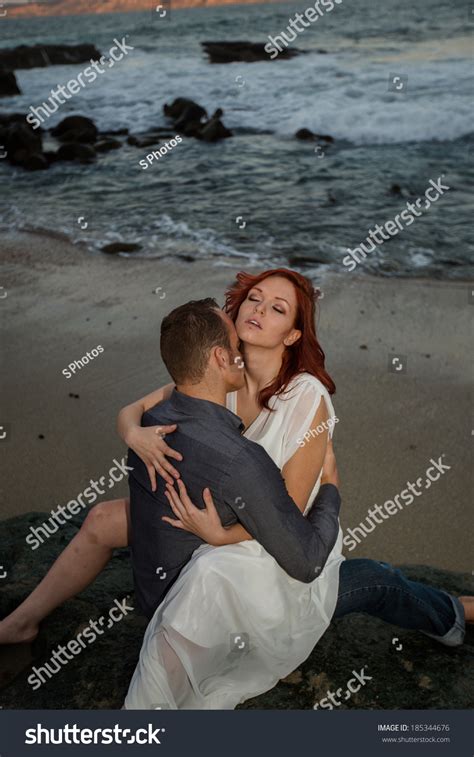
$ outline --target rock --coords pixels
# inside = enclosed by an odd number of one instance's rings
[[[96,152],[106,152],[112,150],[118,149],[123,145],[120,141],[113,139],[106,139],[96,144],[95,147]]]
[[[267,43],[257,43],[242,41],[219,41],[217,42],[201,42],[204,52],[208,55],[210,63],[228,63],[238,61],[246,62],[267,61],[273,60],[268,53],[264,49]],[[275,60],[292,58],[305,52],[296,48],[290,47],[282,50],[274,59]]]
[[[93,121],[87,117],[81,116],[69,116],[64,119],[55,127],[51,131],[52,136],[56,137],[59,141],[64,142],[94,143],[97,139],[98,135],[98,130]]]
[[[30,153],[25,149],[21,149],[14,152],[11,157],[10,162],[14,165],[18,165],[27,170],[43,170],[48,168],[50,164],[46,155],[39,153]]]
[[[128,135],[130,129],[126,128],[120,128],[122,129],[113,130],[109,131],[101,132],[101,136],[104,137],[124,136]]]
[[[19,114],[12,114],[11,118],[3,117],[0,121],[0,142],[4,147],[7,153],[7,159],[10,164],[24,168],[28,170],[41,170],[48,167],[49,163],[42,151],[42,134],[35,130],[22,118],[18,119]]]
[[[402,189],[400,185],[396,183],[393,183],[390,188],[389,193],[396,196],[403,196]]]
[[[135,243],[117,242],[113,242],[101,247],[101,251],[108,254],[116,254],[122,252],[133,252],[137,251],[141,249],[141,245]]]
[[[213,116],[206,125],[201,128],[198,134],[198,138],[210,142],[214,142],[224,138],[232,137],[232,132],[226,128],[220,119]]]
[[[315,703],[327,696],[327,689],[345,688],[353,670],[360,671],[362,667],[371,679],[347,700],[342,700],[339,709],[469,709],[472,705],[474,670],[470,662],[474,649],[474,630],[468,626],[465,644],[461,647],[447,648],[422,634],[399,629],[363,614],[353,614],[332,623],[307,660],[270,691],[246,701],[238,709],[312,709]],[[89,622],[106,616],[116,600],[132,597],[127,604],[134,605],[132,573],[128,550],[115,550],[113,559],[92,586],[57,610],[42,623],[37,641],[26,650],[12,646],[0,651],[2,659],[0,706],[6,709],[117,709],[122,706],[138,657],[147,621],[134,610],[85,648],[56,674],[35,691],[27,680],[34,666],[44,665],[59,644],[67,645]],[[32,590],[77,531],[85,515],[76,515],[34,551],[24,540],[31,527],[38,527],[51,513],[31,513],[3,521],[0,538],[2,565],[8,575],[0,584],[0,619],[12,611]],[[472,576],[421,566],[409,566],[404,569],[409,578],[437,586],[456,594],[473,594]],[[391,641],[395,636],[403,648],[398,652]]]
[[[56,160],[61,161],[79,161],[82,163],[87,163],[91,162],[95,159],[96,155],[95,149],[90,145],[73,142],[61,145],[56,154]]]
[[[21,113],[9,113],[7,114],[0,114],[0,128],[16,123],[25,123],[27,114]],[[37,133],[42,131],[41,127],[40,127],[34,131]]]
[[[181,131],[191,124],[198,124],[202,123],[202,119],[207,117],[205,109],[194,103],[192,103],[185,108],[179,118],[174,121],[174,125],[177,130]]]
[[[303,128],[298,130],[295,134],[296,139],[305,140],[322,141],[330,143],[334,142],[334,138],[329,135],[321,135],[314,133],[310,130],[306,128]]]
[[[303,128],[298,130],[295,134],[295,138],[302,140],[313,140],[314,138],[314,134],[310,130],[306,128]]]
[[[184,135],[190,137],[195,137],[204,141],[212,142],[232,136],[232,132],[224,126],[221,120],[223,113],[222,109],[218,108],[210,119],[204,122],[202,119],[207,117],[207,112],[204,108],[193,101],[188,100],[184,98],[176,98],[170,106],[165,103],[164,110],[165,115],[173,120],[175,128]]]
[[[1,140],[8,152],[12,153],[19,149],[25,149],[30,153],[35,153],[42,152],[42,135],[37,130],[33,130],[31,126],[25,121],[13,121],[4,127],[0,125],[0,132]]]
[[[161,141],[161,136],[153,135],[144,135],[140,137],[134,135],[130,135],[127,139],[127,143],[132,146],[135,146],[141,148],[145,148],[156,145]]]
[[[101,54],[93,44],[80,44],[78,45],[40,45],[28,46],[24,45],[13,48],[5,48],[0,50],[0,64],[10,69],[27,69],[52,65],[87,63],[92,59],[99,61]]]
[[[194,118],[198,120],[202,120],[202,118],[207,118],[207,111],[203,108],[193,101],[186,98],[176,98],[171,105],[165,104],[163,107],[164,115],[176,122],[181,118],[186,111],[194,114]]]
[[[0,97],[17,95],[21,93],[16,80],[15,74],[11,71],[5,68],[0,67]]]
[[[201,130],[203,127],[203,123],[200,121],[189,121],[178,129],[184,136],[191,137],[199,138]]]
[[[204,108],[193,101],[185,98],[176,98],[171,105],[165,104],[163,108],[165,115],[173,121],[175,128],[186,136],[198,136],[200,130],[203,124],[203,119],[207,119],[207,112]]]
[[[176,135],[175,133],[170,133],[169,130],[163,129],[156,129],[152,131],[135,135],[129,135],[127,138],[127,143],[132,146],[144,148],[158,144],[163,140],[174,139]]]

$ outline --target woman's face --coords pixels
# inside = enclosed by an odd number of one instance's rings
[[[297,300],[293,284],[286,278],[277,275],[268,277],[249,290],[247,297],[241,304],[235,324],[239,339],[246,344],[270,348],[290,346],[300,338],[301,332],[294,328],[297,312]]]

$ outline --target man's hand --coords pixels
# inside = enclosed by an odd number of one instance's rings
[[[332,440],[329,438],[327,445],[326,454],[323,463],[321,481],[321,485],[330,483],[339,488],[340,484],[336,460],[334,452]]]
[[[221,546],[227,543],[227,535],[215,506],[209,489],[205,488],[203,492],[204,509],[197,508],[190,499],[183,481],[179,479],[177,483],[179,490],[179,495],[172,486],[167,484],[165,494],[173,511],[177,518],[177,521],[163,515],[162,519],[173,526],[195,534],[207,543],[216,546]]]

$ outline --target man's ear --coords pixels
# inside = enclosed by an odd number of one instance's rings
[[[301,337],[302,336],[302,332],[300,330],[296,329],[292,329],[292,330],[289,335],[285,338],[284,342],[285,346],[291,346],[295,344]]]
[[[223,347],[219,346],[215,346],[212,350],[211,354],[215,358],[217,365],[220,369],[225,369],[229,367],[229,360],[228,351]]]

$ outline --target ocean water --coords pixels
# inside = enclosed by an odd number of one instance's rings
[[[473,275],[473,107],[472,58],[473,4],[461,0],[345,0],[300,34],[292,45],[309,53],[287,61],[211,65],[201,50],[201,40],[240,39],[264,42],[286,28],[289,18],[309,7],[306,2],[174,10],[162,19],[151,2],[149,12],[19,20],[1,19],[0,47],[39,43],[94,43],[105,55],[115,39],[124,37],[135,50],[62,106],[44,125],[52,127],[68,114],[91,116],[101,131],[127,127],[132,134],[167,125],[161,106],[179,96],[195,99],[211,113],[217,106],[224,109],[224,123],[235,131],[233,138],[209,145],[189,138],[144,171],[138,163],[152,150],[129,146],[101,155],[94,165],[56,164],[47,171],[29,173],[0,162],[0,228],[17,228],[59,232],[98,251],[106,242],[122,240],[141,244],[140,256],[208,259],[219,265],[241,262],[243,267],[287,263],[316,276],[328,270],[350,273],[342,259],[365,239],[370,229],[393,219],[440,177],[450,189],[408,226],[379,246],[358,266],[358,272],[380,275],[467,279]],[[86,67],[82,64],[16,71],[22,95],[1,100],[0,112],[24,112],[47,99],[52,88],[67,82]],[[296,140],[294,133],[303,126],[335,138],[330,147]],[[397,75],[404,83],[402,89],[389,91],[389,79]],[[401,195],[390,191],[392,184],[401,186]],[[81,230],[78,218],[84,218],[88,228]]]

